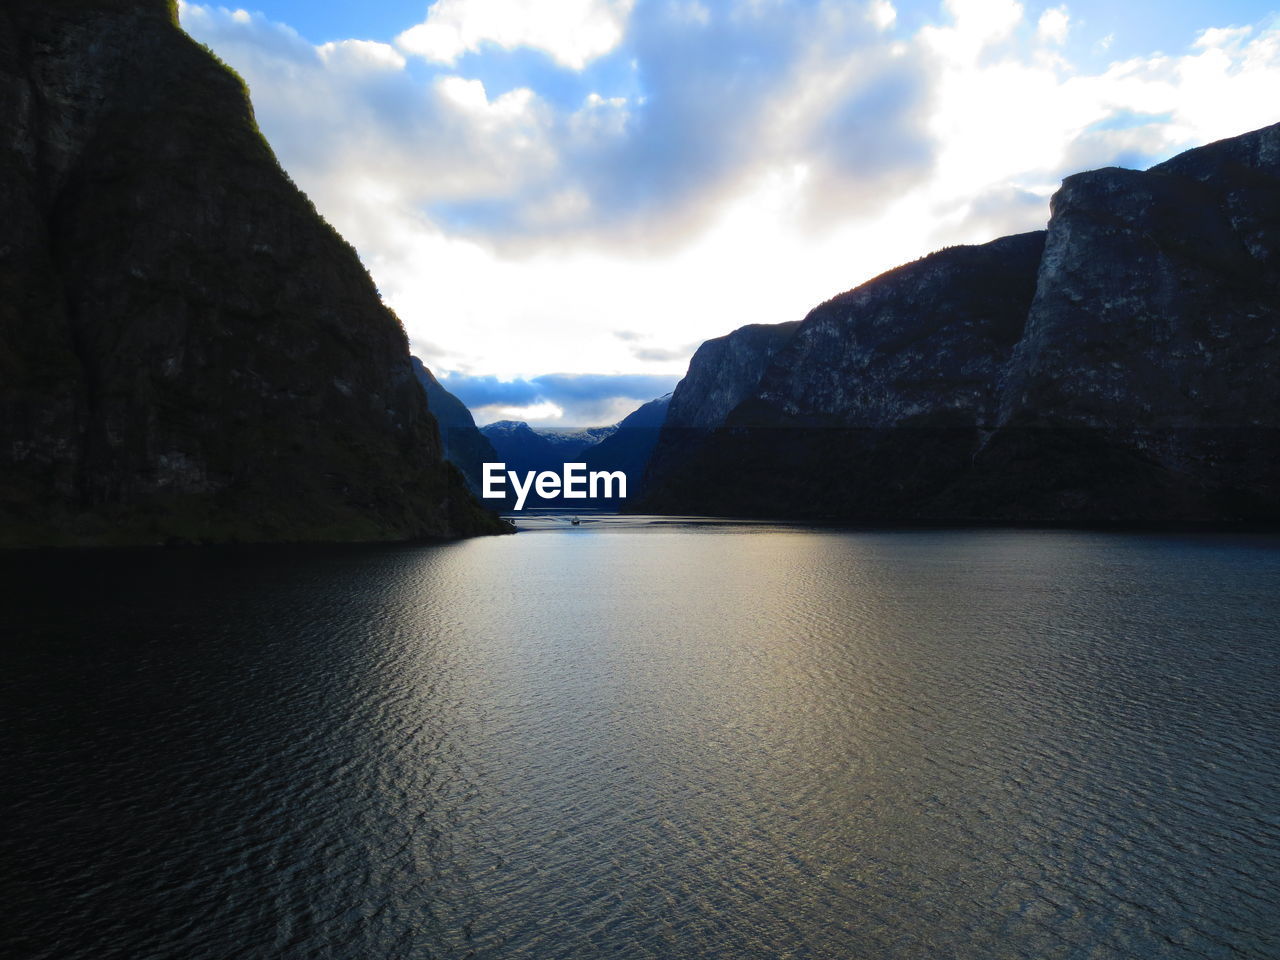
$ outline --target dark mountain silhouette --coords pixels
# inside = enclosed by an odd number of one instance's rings
[[[501,460],[517,472],[549,470],[559,473],[566,462],[584,462],[588,471],[621,471],[626,474],[628,499],[637,496],[650,454],[659,436],[671,396],[667,395],[644,404],[615,425],[578,429],[533,429],[523,422],[501,421],[481,428],[482,434],[491,441]],[[546,500],[532,495],[528,505],[616,509],[623,503],[619,498],[569,499],[561,497]]]
[[[581,428],[532,428],[524,421],[497,421],[481,428],[481,434],[493,445],[498,461],[504,463],[507,471],[515,471],[522,476],[529,472],[551,471],[560,474],[566,462],[583,462],[584,451],[608,437],[616,428],[612,426]],[[582,508],[592,505],[581,499],[570,500],[562,497],[543,498],[531,491],[524,508],[560,506]],[[513,505],[514,501],[509,499],[507,506]]]
[[[9,0],[0,11],[0,219],[6,228],[0,251],[0,542],[4,545],[391,539],[497,531],[500,523],[469,496],[458,472],[443,462],[436,427],[409,363],[406,338],[354,253],[284,174],[257,128],[244,83],[178,28],[175,5],[164,0]]]
[[[667,416],[672,395],[668,394],[644,404],[617,424],[616,430],[609,436],[583,452],[583,459],[589,471],[621,471],[626,474],[628,485],[628,500],[634,500],[643,494],[643,480],[647,466]],[[622,506],[615,500],[613,505]]]
[[[480,432],[492,445],[499,459],[507,464],[507,469],[521,472],[549,470],[560,472],[565,462],[580,461],[583,452],[614,432],[615,426],[564,429],[556,428],[533,428],[523,421],[498,421],[480,428]]]
[[[814,309],[798,326],[779,325],[769,337],[749,327],[700,348],[671,400],[671,411],[648,469],[646,499],[627,505],[636,510],[892,521],[1174,525],[1274,522],[1280,518],[1280,364],[1280,131],[1280,124],[1187,152],[1146,172],[1109,168],[1069,177],[1054,197],[1048,231],[1005,238],[982,246],[949,248],[878,277]]]
[[[459,469],[473,494],[479,495],[481,491],[483,462],[496,462],[499,458],[491,443],[479,430],[469,409],[455,396],[442,386],[427,367],[415,356],[411,360],[415,375],[426,393],[429,409],[438,423],[444,458]]]

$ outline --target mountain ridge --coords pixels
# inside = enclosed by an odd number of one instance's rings
[[[614,425],[579,428],[533,428],[523,421],[497,421],[480,428],[480,432],[491,441],[505,468],[523,475],[529,471],[549,471],[560,473],[565,462],[583,462],[587,471],[622,472],[626,474],[628,499],[637,496],[641,488],[644,470],[664,420],[670,398],[669,394],[644,403]],[[531,492],[529,505],[595,509],[621,506],[618,497],[593,500],[570,500],[561,496],[542,498]]]
[[[649,464],[646,498],[628,509],[657,512],[761,515],[873,522],[948,522],[1134,525],[1273,523],[1280,519],[1280,463],[1273,452],[1280,427],[1280,393],[1274,373],[1280,358],[1280,124],[1185,152],[1145,172],[1108,168],[1069,176],[1054,196],[1048,229],[971,246],[947,248],[885,273],[816,307],[767,355],[760,349],[738,375],[727,374],[739,399],[729,412],[693,427],[668,421]],[[727,375],[698,351],[671,407],[695,407],[708,397],[702,384]]]

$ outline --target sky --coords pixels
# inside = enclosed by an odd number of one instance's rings
[[[1044,227],[1050,197],[1064,175],[1102,166],[1146,167],[1182,150],[1280,121],[1280,19],[1269,2],[1016,2],[1012,0],[435,0],[329,3],[312,0],[259,0],[243,8],[180,1],[181,24],[247,79],[260,126],[286,170],[357,251],[409,334],[411,348],[483,423],[505,418],[558,427],[608,423],[675,386],[698,343],[744,325],[798,320],[820,302],[935,248]]]

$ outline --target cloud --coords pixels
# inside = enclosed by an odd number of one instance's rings
[[[692,24],[671,5],[654,4],[636,8],[625,47],[635,65],[639,95],[610,105],[612,135],[566,143],[562,172],[589,200],[586,217],[566,225],[566,235],[642,254],[665,251],[697,235],[733,195],[749,190],[777,171],[806,167],[810,210],[822,209],[834,217],[868,204],[879,206],[883,185],[868,182],[889,168],[914,174],[928,165],[931,145],[923,128],[928,92],[924,65],[897,57],[881,45],[881,32],[868,18],[861,4],[759,4],[747,12],[730,4],[717,4],[706,17]],[[508,243],[520,238],[522,223],[510,216],[492,222]]]
[[[784,171],[801,172],[797,214],[808,229],[882,209],[887,198],[926,177],[937,147],[927,128],[931,68],[882,44],[887,5],[649,3],[632,10],[629,1],[441,0],[429,9],[427,20],[389,44],[347,40],[312,48],[294,32],[254,15],[183,2],[183,24],[247,76],[261,122],[286,165],[344,231],[369,221],[372,205],[391,207],[429,229],[478,244],[505,257],[527,257],[545,249],[609,248],[626,255],[655,256],[677,249],[711,225],[728,202]],[[545,92],[461,72],[473,59],[487,63],[506,56],[483,45],[540,47],[600,32],[587,26],[606,22],[617,28],[600,44],[578,100],[563,96],[564,76],[537,75]],[[455,40],[435,42],[430,58],[457,68],[421,75],[406,68],[404,54],[422,54],[426,29]],[[557,62],[582,70],[589,58],[560,52]]]
[[[452,65],[464,54],[480,52],[486,43],[508,50],[526,46],[546,53],[561,65],[580,71],[588,62],[613,50],[620,43],[633,0],[438,0],[429,8],[426,20],[400,34],[395,41],[402,50],[434,62]]]
[[[1042,42],[1060,45],[1066,41],[1070,25],[1067,9],[1064,5],[1059,7],[1046,9],[1040,16],[1037,27],[1037,39]]]
[[[628,344],[629,353],[635,359],[648,364],[656,364],[669,365],[673,363],[686,365],[702,341],[687,342],[674,347],[668,347],[652,343],[653,335],[631,330],[613,331],[614,336]]]
[[[587,85],[578,99],[555,102],[526,87],[492,97],[481,77],[439,73],[432,83],[454,111],[430,110],[408,97],[378,162],[417,163],[417,175],[396,178],[413,189],[417,213],[453,236],[467,238],[509,256],[526,256],[553,243],[572,249],[603,244],[632,254],[649,255],[672,250],[706,226],[728,198],[778,170],[811,163],[811,222],[882,204],[886,188],[903,185],[927,169],[931,143],[924,128],[927,81],[922,65],[877,47],[881,33],[860,5],[856,16],[835,4],[760,4],[747,14],[735,6],[667,2],[615,9],[615,21],[628,12],[626,36],[581,82]],[[447,149],[457,158],[446,176],[432,180],[433,156]],[[441,0],[427,18],[452,17],[450,0]],[[822,157],[811,156],[813,144],[836,137]],[[560,75],[546,78],[548,91],[565,87]],[[465,8],[472,13],[500,7],[473,3]],[[405,33],[397,42],[407,52],[412,46]],[[518,18],[501,20],[516,31]]]
[[[631,349],[632,355],[637,359],[645,362],[664,363],[675,361],[689,361],[699,344],[692,344],[672,349],[656,347],[640,347]]]
[[[345,230],[347,219],[359,222],[364,211],[382,203],[410,210],[426,201],[454,202],[499,194],[513,181],[540,176],[555,166],[555,149],[548,139],[550,125],[545,105],[532,90],[516,87],[491,98],[482,82],[446,72],[422,80],[406,69],[405,58],[390,45],[352,39],[313,47],[288,27],[272,23],[261,15],[185,3],[179,4],[183,27],[219,52],[250,84],[258,119],[285,165]]]
[[[1037,192],[1011,185],[998,185],[970,199],[961,219],[939,237],[943,244],[972,242],[975,237],[992,238],[1043,229],[1049,195],[1047,191]]]
[[[930,77],[915,60],[901,56],[891,56],[869,68],[865,64],[849,66],[826,95],[835,106],[825,109],[804,133],[801,152],[807,176],[802,209],[807,226],[822,227],[881,211],[897,196],[926,179],[936,158],[937,144],[926,127],[927,106],[932,96]]]
[[[502,420],[522,421],[535,426],[550,426],[563,425],[564,409],[553,403],[541,402],[524,406],[517,406],[501,404],[491,404],[478,407],[472,411],[478,425],[482,426]],[[591,426],[608,425],[603,423],[583,423],[575,426]]]
[[[1057,169],[1096,123],[1115,111],[1139,109],[1152,94],[1171,104],[1196,86],[1248,87],[1241,75],[1252,65],[1275,81],[1274,34],[1239,28],[1208,29],[1188,57],[1139,60],[1148,77],[1082,74],[1060,59],[1070,22],[1064,5],[1040,12],[1029,50],[1016,32],[1028,14],[1016,0],[945,0],[939,19],[902,41],[885,34],[898,15],[888,0],[852,4],[656,2],[633,6],[630,0],[438,0],[421,23],[391,45],[351,39],[313,48],[294,33],[257,15],[183,2],[183,24],[240,70],[250,82],[263,126],[287,166],[345,232],[353,222],[372,235],[389,207],[408,229],[467,241],[510,260],[549,250],[611,249],[621,256],[661,256],[686,246],[715,224],[732,202],[783,176],[794,181],[789,214],[801,230],[825,231],[879,215],[911,191],[946,187],[969,195]],[[532,85],[513,84],[498,68],[524,47],[542,51],[575,77],[526,71]],[[407,68],[405,53],[449,66],[423,75]],[[1190,139],[1173,135],[1177,116],[1163,127],[1164,146]],[[1267,112],[1257,104],[1229,111],[1259,117]]]
[[[502,419],[525,419],[532,422],[578,425],[603,425],[613,423],[645,402],[670,392],[680,377],[673,375],[626,374],[622,375],[588,374],[550,374],[529,378],[506,380],[491,376],[471,376],[449,372],[438,376],[440,383],[472,410],[480,423]]]
[[[325,65],[336,70],[345,70],[354,72],[373,71],[398,71],[406,67],[406,60],[395,48],[387,44],[364,40],[353,39],[326,43],[317,48],[317,52]],[[238,22],[252,22],[242,19]]]
[[[942,26],[928,26],[922,29],[920,36],[926,46],[946,59],[955,62],[971,62],[990,47],[1010,38],[1024,17],[1024,7],[1015,0],[944,0],[943,6],[952,22]]]
[[[813,304],[938,246],[1043,226],[1051,194],[1064,174],[1113,163],[1142,167],[1189,147],[1280,120],[1280,26],[1228,24],[1211,12],[1179,51],[1098,62],[1093,40],[1065,11],[1004,0],[953,0],[900,12],[887,0],[658,0],[635,4],[597,0],[439,0],[419,23],[391,44],[349,39],[317,46],[261,15],[183,1],[181,23],[247,78],[260,124],[287,170],[356,249],[434,369],[532,383],[538,370],[647,372],[674,379],[686,368],[684,346],[750,323],[800,319]],[[559,404],[565,422],[578,414],[545,392],[510,405]],[[536,26],[522,10],[545,14]]]
[[[881,30],[886,30],[893,26],[897,18],[897,9],[887,0],[872,0],[868,14],[872,22]]]

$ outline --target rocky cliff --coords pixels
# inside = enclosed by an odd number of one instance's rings
[[[695,512],[710,512],[719,507],[718,499],[702,494],[717,489],[718,454],[705,448],[713,432],[724,424],[729,414],[753,393],[776,353],[786,345],[800,324],[796,321],[774,325],[750,324],[721,337],[703,342],[691,359],[688,371],[671,396],[662,428],[656,440],[640,486],[645,492],[641,497],[631,498],[626,509],[652,509],[658,512],[688,510],[692,504],[705,502],[709,508]]]
[[[672,408],[718,407],[704,385],[731,379],[737,403],[691,430],[669,420],[650,464],[647,501],[634,509],[892,521],[1181,524],[1273,522],[1280,517],[1280,461],[1277,457],[1280,341],[1280,125],[1185,153],[1146,172],[1108,168],[1068,178],[1055,196],[1048,231],[946,250],[883,275],[814,309],[777,350],[756,350],[762,373],[739,360],[710,371],[700,350],[672,399]]]
[[[12,0],[0,10],[0,219],[6,226],[0,249],[0,544],[11,545],[406,538],[497,530],[497,522],[467,494],[459,474],[441,461],[439,436],[409,362],[405,336],[350,247],[326,224],[283,172],[258,131],[242,81],[178,29],[174,5],[162,0]]]
[[[1110,168],[1069,177],[1056,194],[1034,302],[1003,389],[999,430],[975,459],[986,511],[1016,518],[1044,516],[1084,519],[1275,521],[1280,515],[1280,434],[1280,124],[1185,153],[1146,172]]]
[[[479,430],[469,409],[455,396],[443,387],[420,359],[412,356],[411,361],[415,375],[425,392],[429,409],[438,424],[444,458],[459,469],[472,493],[477,496],[481,493],[483,463],[498,461],[497,454],[489,440]]]

